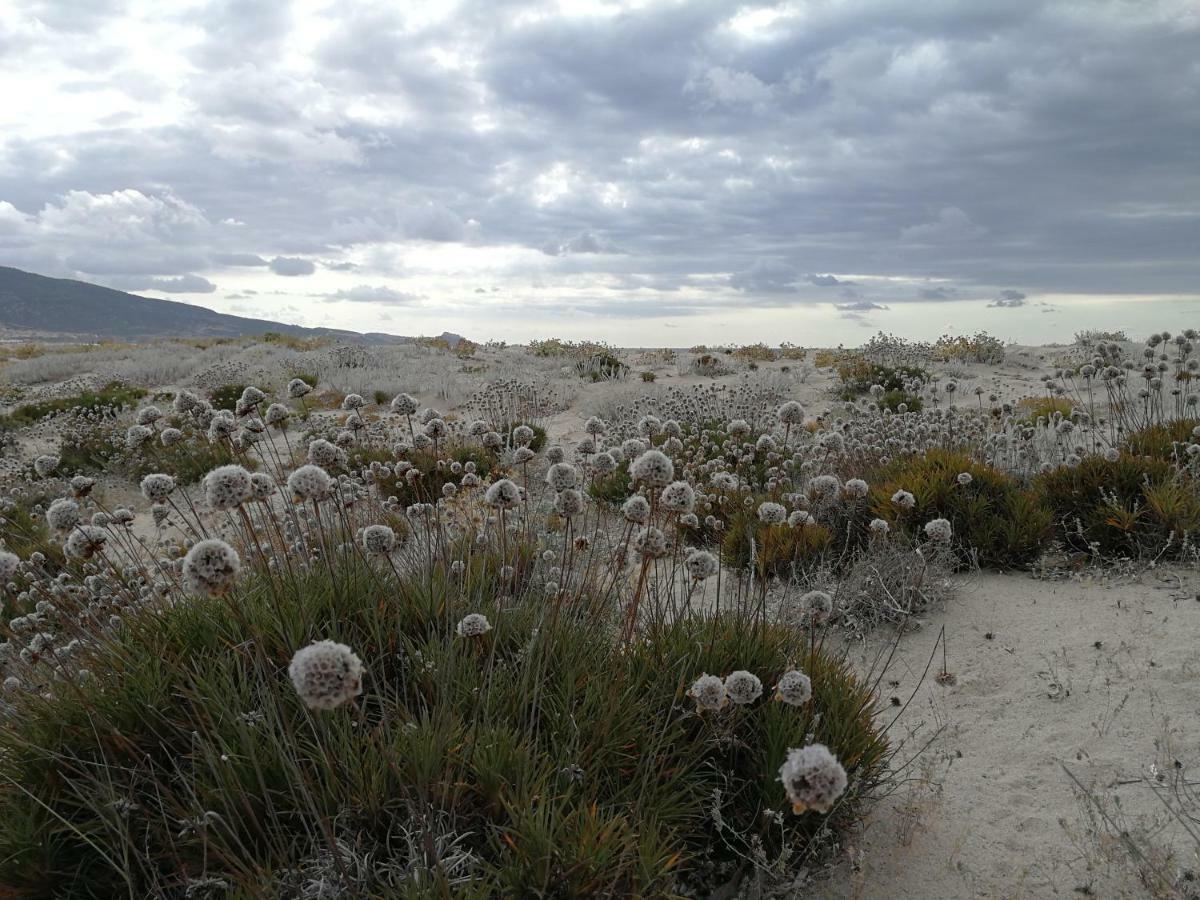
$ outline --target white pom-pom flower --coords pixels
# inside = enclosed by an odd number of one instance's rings
[[[300,699],[311,709],[332,710],[360,695],[362,691],[363,666],[357,655],[346,645],[328,640],[321,640],[302,648],[295,653],[288,669],[289,675]]]
[[[780,779],[796,814],[811,810],[826,814],[846,790],[848,781],[845,769],[824,744],[813,744],[802,748],[791,749],[779,772]]]

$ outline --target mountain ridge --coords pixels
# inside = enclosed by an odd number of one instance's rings
[[[101,340],[146,341],[170,337],[235,337],[275,332],[301,337],[322,337],[374,344],[410,342],[415,337],[379,332],[366,332],[305,326],[216,312],[206,307],[163,299],[143,297],[79,280],[46,276],[0,265],[0,338],[5,329],[14,333],[7,337],[97,341]],[[445,331],[439,336],[454,346],[462,337]]]

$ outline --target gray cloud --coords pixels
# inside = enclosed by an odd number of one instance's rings
[[[276,256],[267,263],[273,273],[284,276],[302,276],[311,275],[315,270],[315,265],[312,261],[301,258]]]
[[[386,305],[411,305],[419,302],[422,298],[418,295],[401,291],[385,286],[358,285],[352,288],[344,289],[325,295],[325,299],[331,301],[345,301],[369,303],[376,303]]]
[[[255,254],[241,253],[215,253],[212,258],[213,262],[219,265],[234,267],[265,267],[269,265],[268,261]]]
[[[1011,289],[1007,289],[1000,292],[1000,295],[994,300],[988,304],[989,307],[996,308],[1018,308],[1026,305],[1027,299],[1027,295],[1022,292]]]
[[[888,310],[889,306],[877,304],[871,301],[863,300],[845,304],[837,304],[836,307],[839,311],[846,312],[859,312],[875,310]]]
[[[828,272],[854,273],[857,289],[882,306],[914,299],[1020,305],[999,292],[1017,282],[1033,297],[1056,292],[1194,293],[1200,281],[1197,145],[1200,138],[1199,22],[1182,4],[1163,0],[1095,7],[1034,0],[1000,4],[824,4],[776,7],[777,17],[749,32],[739,30],[729,3],[653,4],[608,16],[573,17],[526,3],[469,1],[418,21],[405,5],[328,7],[322,18],[287,0],[224,1],[150,14],[158,34],[178,37],[188,64],[184,73],[137,68],[129,48],[147,40],[144,25],[122,3],[26,3],[0,29],[0,49],[12,78],[44,91],[45,119],[0,110],[0,260],[37,271],[106,281],[203,278],[226,284],[237,275],[289,287],[283,276],[312,275],[321,259],[323,290],[415,272],[448,285],[501,284],[507,297],[537,279],[570,288],[589,315],[682,316],[728,306],[826,303],[849,283]],[[463,263],[473,252],[496,263],[479,270]],[[79,122],[92,101],[110,114]],[[491,303],[465,287],[467,305]]]

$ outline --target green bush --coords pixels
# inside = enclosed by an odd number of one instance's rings
[[[1077,466],[1063,466],[1037,477],[1036,484],[1069,547],[1087,551],[1094,545],[1103,555],[1156,555],[1165,550],[1177,553],[1185,536],[1194,536],[1200,529],[1200,488],[1194,478],[1180,472],[1168,461],[1150,456],[1136,456],[1122,452],[1115,461],[1096,455],[1087,456]],[[1168,537],[1173,540],[1172,547],[1167,546]]]
[[[907,392],[908,386],[914,379],[927,384],[930,376],[927,370],[918,366],[890,366],[872,362],[864,357],[854,355],[846,357],[837,364],[837,371],[842,384],[841,399],[849,400],[868,392],[876,385],[882,386],[886,392]]]
[[[605,380],[617,380],[625,377],[630,368],[623,363],[610,351],[602,350],[577,361],[575,365],[575,371],[582,377],[594,382]]]
[[[1200,425],[1200,420],[1188,418],[1173,420],[1165,424],[1154,424],[1130,433],[1126,438],[1126,444],[1130,453],[1140,456],[1148,456],[1164,460],[1173,460],[1186,459],[1180,449],[1177,453],[1177,444],[1187,445],[1194,442],[1193,429]]]
[[[812,523],[797,527],[786,524],[766,526],[758,520],[757,511],[760,501],[771,498],[761,497],[748,507],[740,507],[727,520],[721,545],[723,562],[730,568],[746,569],[753,563],[758,577],[768,576],[785,577],[801,573],[820,562],[832,543],[832,533],[824,525]],[[753,539],[753,559],[751,540]]]
[[[496,469],[497,463],[495,456],[477,444],[466,443],[444,445],[436,455],[430,450],[411,450],[405,458],[422,474],[414,479],[407,478],[404,474],[388,476],[377,481],[378,490],[383,498],[396,496],[404,507],[418,502],[435,503],[442,495],[443,486],[449,482],[458,483],[460,476],[453,474],[448,467],[440,469],[437,464],[439,458],[462,463],[473,462],[480,479],[486,481]],[[359,465],[365,465],[374,460],[394,462],[393,457],[384,451],[356,453],[353,460]]]
[[[923,527],[934,518],[946,518],[953,527],[953,545],[962,564],[977,561],[980,566],[1000,569],[1027,565],[1039,557],[1052,533],[1053,517],[1036,492],[1025,489],[1016,479],[963,453],[933,448],[922,455],[898,458],[868,479],[873,485],[871,494],[873,514],[917,538],[924,539]],[[901,489],[915,496],[916,505],[907,512],[891,501],[892,496]],[[964,472],[972,476],[969,485],[961,485],[956,478]]]
[[[78,409],[88,411],[94,411],[111,409],[115,412],[133,405],[148,394],[143,389],[126,385],[118,381],[108,383],[98,391],[90,391],[71,396],[21,405],[5,418],[5,423],[11,427],[31,424],[50,415]]]
[[[511,423],[505,423],[498,429],[508,442],[512,445],[512,431],[523,424],[533,430],[535,436],[528,446],[533,452],[538,453],[544,448],[547,440],[547,433],[543,427],[532,422],[520,421],[515,421]]]
[[[906,411],[912,413],[920,412],[923,407],[923,399],[918,395],[901,390],[889,390],[878,401],[880,407],[897,413],[901,404],[906,404]]]
[[[632,495],[633,489],[632,479],[629,472],[629,462],[624,460],[612,472],[606,475],[594,478],[589,482],[587,491],[592,498],[618,506],[622,504]]]
[[[860,820],[862,804],[880,780],[889,749],[875,722],[874,691],[800,632],[736,619],[678,621],[627,647],[611,639],[593,611],[549,617],[540,597],[497,609],[498,557],[478,554],[462,579],[433,574],[383,585],[352,557],[304,575],[289,575],[283,590],[261,575],[247,579],[228,601],[195,601],[126,613],[119,640],[105,640],[84,651],[80,660],[94,674],[47,702],[37,692],[8,695],[16,710],[0,723],[0,883],[19,897],[183,896],[204,879],[221,879],[226,897],[299,897],[297,878],[318,878],[347,896],[533,897],[554,896],[673,896],[726,880],[760,852],[770,859],[787,839],[800,869],[823,835]],[[288,681],[287,667],[294,650],[323,637],[347,643],[368,669],[363,694],[351,707],[320,714],[305,710]],[[697,675],[748,669],[768,686],[794,665],[812,678],[813,701],[797,709],[763,698],[749,706],[696,716],[684,692]],[[788,749],[813,741],[827,744],[848,769],[850,788],[829,816],[791,813],[776,775]],[[457,638],[452,624],[467,611],[487,613],[496,627],[483,638]]]
[[[235,411],[237,403],[247,386],[238,384],[227,384],[213,390],[210,395],[210,401],[215,409]]]

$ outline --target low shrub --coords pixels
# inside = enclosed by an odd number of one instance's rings
[[[1164,424],[1152,424],[1132,432],[1126,436],[1125,442],[1129,453],[1139,456],[1149,456],[1158,459],[1182,462],[1186,462],[1184,447],[1197,441],[1192,432],[1200,425],[1200,420],[1189,418],[1172,420]]]
[[[578,375],[593,382],[605,380],[617,380],[625,377],[630,368],[623,363],[610,351],[603,350],[591,354],[577,361],[574,368]]]
[[[496,556],[477,555],[464,577],[451,579],[436,568],[424,578],[401,579],[370,572],[353,556],[290,578],[282,591],[262,574],[247,578],[227,601],[191,601],[126,612],[118,640],[100,642],[78,654],[92,675],[47,700],[35,692],[7,694],[15,709],[0,724],[0,879],[14,896],[93,896],[182,896],[219,883],[229,896],[307,896],[312,884],[345,896],[542,896],[550,884],[560,896],[668,896],[735,880],[751,860],[786,861],[791,877],[851,822],[878,785],[889,750],[877,724],[874,694],[848,667],[795,629],[749,623],[734,616],[675,622],[626,647],[608,638],[594,614],[546,616],[541,599],[525,599],[499,610]],[[325,637],[346,643],[366,665],[363,694],[345,708],[316,713],[302,706],[285,669],[296,650]],[[828,815],[792,813],[776,775],[790,748],[823,742],[846,767],[850,787]],[[699,674],[749,670],[769,686],[793,666],[812,678],[812,701],[795,708],[763,696],[750,704],[697,715],[685,691]],[[452,624],[468,611],[487,614],[495,627],[481,638],[458,637]]]
[[[873,514],[917,539],[923,539],[924,524],[935,518],[949,519],[953,530],[952,544],[962,565],[974,564],[1001,569],[1028,565],[1038,558],[1052,534],[1053,516],[1036,491],[1025,490],[1017,479],[960,452],[932,448],[919,456],[907,456],[894,460],[870,478]],[[901,489],[915,497],[915,507],[906,511],[891,499]],[[968,474],[970,483],[960,484],[959,475]]]
[[[819,564],[833,541],[832,533],[823,525],[814,523],[793,527],[786,524],[776,525],[763,525],[757,518],[758,501],[747,507],[741,507],[728,518],[721,545],[723,562],[730,568],[747,569],[753,565],[756,576],[788,577],[798,575]]]
[[[842,385],[840,396],[844,399],[852,399],[868,392],[876,385],[881,386],[885,392],[899,392],[912,393],[914,383],[925,384],[929,379],[929,372],[923,368],[909,365],[891,366],[873,362],[861,356],[849,356],[837,363],[837,372]]]
[[[145,390],[113,380],[97,391],[89,391],[75,395],[21,405],[5,418],[7,425],[14,427],[31,424],[48,416],[70,411],[93,411],[114,414],[133,405],[148,394]]]
[[[209,398],[214,408],[231,411],[235,411],[237,404],[247,385],[239,384],[227,384],[216,388],[211,393]]]
[[[1200,487],[1194,478],[1177,470],[1169,461],[1151,456],[1136,456],[1123,452],[1114,460],[1091,454],[1074,466],[1062,466],[1038,476],[1035,483],[1068,545],[1081,551],[1096,551],[1106,556],[1177,555],[1183,548],[1185,538],[1192,540],[1200,528]]]

